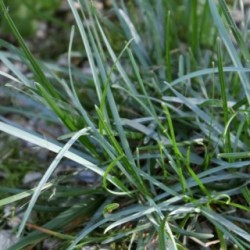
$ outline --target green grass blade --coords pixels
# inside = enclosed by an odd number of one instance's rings
[[[8,11],[3,1],[4,0],[0,0],[0,5],[6,19],[13,33],[23,50],[27,58],[31,65],[34,72],[41,84],[43,84],[53,97],[58,97],[58,94],[47,79],[40,66],[28,48],[25,43],[22,37],[16,27],[13,21],[8,13]]]

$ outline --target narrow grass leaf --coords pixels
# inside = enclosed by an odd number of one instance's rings
[[[16,81],[25,85],[26,86],[31,88],[34,87],[34,84],[31,84],[31,82],[17,67],[7,58],[2,55],[2,53],[0,53],[0,59],[8,68],[9,69],[10,69],[19,80],[13,80]],[[10,78],[14,79],[16,78],[12,77]],[[8,75],[7,73],[6,75]]]
[[[218,10],[214,1],[212,0],[208,0],[212,16],[216,25],[217,26],[222,39],[225,45],[230,56],[232,61],[236,67],[242,68],[242,64],[235,48],[223,23],[222,19],[219,14]],[[238,71],[239,76],[241,81],[248,104],[250,104],[250,84],[246,75],[244,72]]]
[[[228,27],[231,29],[234,36],[237,42],[240,47],[240,51],[242,52],[242,56],[245,57],[246,61],[249,61],[250,59],[250,54],[245,41],[244,41],[239,29],[236,24],[233,18],[225,1],[226,0],[219,0],[219,4],[228,24]]]
[[[21,129],[13,125],[11,125],[4,123],[0,121],[0,130],[11,135],[29,142],[38,146],[49,150],[56,153],[59,153],[63,147],[63,145],[61,144],[48,139],[45,139],[41,136],[32,132],[27,132],[23,129]],[[82,165],[98,174],[98,175],[103,176],[105,171],[101,168],[100,168],[95,164],[85,159],[86,156],[83,155],[79,152],[75,150],[69,150],[64,153],[64,157],[68,158],[69,159]],[[115,184],[112,180],[112,178],[108,177],[108,180],[115,185]]]
[[[30,196],[35,192],[36,188],[33,188],[33,189],[16,194],[17,195],[10,196],[6,198],[0,200],[0,207],[7,205],[11,203],[13,203],[17,201],[21,200]],[[53,183],[47,183],[42,187],[41,191],[46,190],[52,187],[53,185]]]
[[[25,43],[8,12],[8,11],[3,1],[4,0],[0,0],[0,5],[6,19],[14,35],[18,41],[31,65],[35,74],[36,74],[39,80],[46,88],[50,93],[53,96],[58,97],[58,94],[47,79],[40,66],[28,48]]]
[[[234,153],[222,153],[218,154],[218,158],[219,157],[226,159],[239,159],[250,158],[250,152],[236,152]]]
[[[40,194],[42,189],[54,171],[65,154],[75,142],[79,137],[85,135],[89,128],[84,128],[76,133],[65,145],[58,154],[51,164],[39,183],[31,199],[27,209],[25,213],[19,228],[18,232],[18,236],[20,236],[30,215],[33,208]]]
[[[226,92],[227,88],[225,83],[225,79],[223,69],[223,64],[222,51],[220,39],[218,39],[217,42],[217,46],[218,64],[219,80],[221,92],[222,102],[223,110],[224,122],[224,126],[226,126],[229,120],[229,112],[227,104],[227,94]],[[227,152],[231,152],[231,148],[232,148],[231,144],[230,131],[229,126],[227,130],[226,129],[225,140],[225,151]]]
[[[174,237],[170,228],[167,221],[168,217],[167,215],[161,222],[159,229],[159,249],[161,250],[165,250],[168,244],[166,243],[169,241],[171,242],[171,246],[168,246],[168,249],[178,250],[178,248],[175,241]],[[167,231],[166,233],[165,231],[165,227]],[[167,232],[167,236],[166,234]]]
[[[67,0],[69,5],[71,9],[77,24],[85,49],[86,53],[87,53],[88,59],[90,66],[96,89],[97,95],[100,102],[101,100],[102,93],[101,90],[100,82],[99,80],[97,71],[93,56],[93,55],[89,42],[86,32],[82,23],[82,21],[78,12],[75,5],[74,1],[70,0]]]
[[[248,233],[244,230],[239,227],[235,224],[228,220],[224,217],[215,212],[208,208],[202,208],[201,211],[201,213],[211,221],[215,226],[218,224],[219,224],[229,231],[228,232],[229,236],[231,233],[231,232],[237,235],[238,235],[247,241],[250,242],[250,237]]]
[[[204,69],[192,72],[182,76],[178,78],[171,82],[171,86],[173,87],[178,84],[183,83],[186,81],[191,80],[189,79],[200,77],[205,75],[209,75],[213,74],[218,73],[218,69],[214,68],[208,68]],[[242,73],[246,73],[250,72],[250,70],[249,68],[241,67],[243,66],[239,67],[235,66],[237,67],[223,67],[223,72],[231,72]],[[168,84],[167,86],[163,87],[162,91],[164,92],[165,91],[169,88]]]

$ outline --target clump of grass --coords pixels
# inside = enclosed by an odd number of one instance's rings
[[[119,27],[126,40],[118,53],[114,51],[105,33],[113,26],[89,2],[77,4],[72,0],[68,0],[87,56],[92,77],[84,77],[72,65],[75,28],[71,31],[68,53],[68,69],[58,69],[35,59],[27,47],[1,0],[0,3],[4,14],[23,52],[6,43],[2,43],[11,53],[1,52],[1,58],[9,67],[13,75],[4,74],[10,81],[9,85],[18,84],[26,89],[27,95],[49,107],[69,132],[61,137],[66,143],[44,138],[38,134],[29,132],[5,121],[0,123],[0,130],[57,153],[37,187],[0,200],[0,206],[13,203],[21,207],[27,197],[31,197],[18,231],[21,240],[10,249],[22,249],[29,245],[36,245],[48,236],[59,238],[66,249],[77,249],[88,244],[113,245],[116,249],[120,246],[125,249],[138,249],[152,247],[159,249],[222,248],[248,249],[250,240],[247,233],[249,222],[246,216],[249,211],[249,139],[249,111],[250,95],[248,78],[249,70],[244,39],[245,35],[234,25],[224,0],[220,0],[217,7],[213,1],[156,1],[131,1],[129,5],[112,3]],[[52,176],[62,158],[67,158],[96,173],[100,178],[93,186],[87,187],[65,185],[65,179]],[[47,201],[43,208],[44,213],[50,212],[51,205],[55,214],[41,226],[31,226],[27,221],[32,211],[42,212],[36,202]],[[13,66],[9,60],[17,60],[13,53],[26,63],[32,73],[28,77]],[[230,28],[239,45],[235,46],[230,39]],[[91,103],[85,106],[86,93],[91,93]],[[37,231],[29,232],[24,225]]]

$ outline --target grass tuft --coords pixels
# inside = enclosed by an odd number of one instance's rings
[[[234,8],[223,0],[193,1],[113,1],[108,10],[97,9],[92,1],[80,1],[66,0],[75,22],[70,33],[66,56],[67,66],[62,66],[55,62],[46,62],[36,59],[24,41],[4,3],[0,0],[1,11],[18,43],[19,48],[1,40],[0,61],[10,70],[6,72],[0,69],[0,74],[4,79],[6,93],[19,93],[26,100],[34,99],[35,106],[28,112],[14,107],[0,108],[0,131],[45,149],[55,154],[36,187],[32,188],[0,187],[9,195],[0,199],[0,208],[11,204],[15,209],[14,213],[20,222],[15,229],[20,237],[17,243],[8,249],[14,250],[40,246],[45,239],[51,237],[57,239],[58,249],[79,249],[91,245],[98,247],[108,246],[113,249],[250,249],[248,216],[250,199],[249,184],[250,147],[249,134],[250,116],[249,55],[245,38],[248,34],[235,23],[229,11]],[[47,137],[8,119],[7,111],[27,118],[38,117],[46,123],[51,135]],[[89,74],[80,70],[73,63],[75,54],[86,56],[82,59],[89,67]],[[59,175],[61,161],[68,159],[78,166]],[[94,180],[81,185],[76,178],[85,171],[94,175]],[[84,53],[75,52],[75,38],[80,37]],[[51,124],[63,129],[57,138]],[[20,63],[28,69],[23,72],[14,63]],[[32,220],[34,213],[38,217]]]

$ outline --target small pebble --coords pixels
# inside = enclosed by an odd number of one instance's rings
[[[13,231],[7,230],[1,230],[0,233],[0,250],[7,250],[13,245],[16,243],[17,243],[18,239],[12,232]]]
[[[41,179],[42,177],[42,173],[38,172],[29,172],[24,176],[23,180],[23,184],[26,185],[28,185],[37,181]]]

